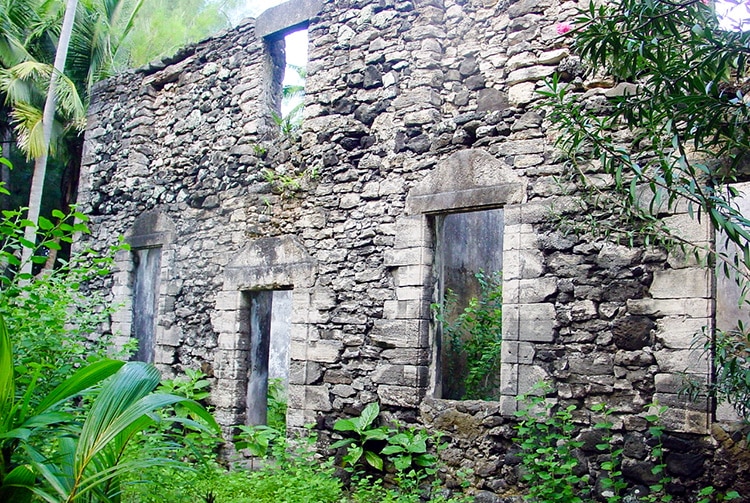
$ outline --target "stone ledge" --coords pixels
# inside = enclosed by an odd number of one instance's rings
[[[323,0],[291,0],[282,4],[268,9],[258,16],[255,27],[255,33],[258,38],[266,37],[270,35],[277,35],[282,36],[298,28],[302,27],[312,18],[318,15],[322,8],[323,4]]]

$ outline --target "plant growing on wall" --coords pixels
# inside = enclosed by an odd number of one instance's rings
[[[449,359],[447,367],[463,390],[463,399],[481,399],[488,400],[496,397],[498,379],[500,374],[502,331],[502,275],[498,272],[489,275],[480,270],[475,275],[480,287],[479,296],[470,298],[467,305],[462,311],[458,313],[458,301],[454,292],[448,290],[442,305],[436,304],[432,306],[436,319],[441,325],[444,343],[449,345]]]
[[[572,25],[573,47],[592,71],[605,71],[624,83],[622,96],[600,106],[590,106],[576,87],[555,77],[545,90],[547,117],[560,132],[557,144],[566,156],[568,173],[582,194],[583,210],[573,220],[573,230],[590,232],[631,244],[655,244],[693,254],[700,263],[718,268],[743,286],[741,302],[747,305],[750,265],[750,221],[740,212],[735,202],[739,192],[732,184],[746,179],[747,152],[750,148],[750,119],[747,48],[750,44],[750,32],[726,28],[730,21],[720,26],[711,1],[687,0],[681,2],[625,0],[606,4],[591,3],[579,10],[576,19],[558,32],[566,33]],[[733,367],[747,369],[748,339],[729,335],[731,342],[719,346],[732,351],[720,351],[715,362],[721,378],[731,381],[728,387],[717,386],[712,390],[725,399],[727,390],[748,389],[743,372],[721,371]],[[660,217],[682,211],[698,221],[709,221],[725,244],[733,244],[741,251],[737,254],[722,252],[705,243],[692,242]],[[735,20],[738,29],[747,20]]]

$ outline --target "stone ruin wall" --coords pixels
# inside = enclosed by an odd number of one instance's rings
[[[620,90],[605,79],[587,80],[557,34],[555,24],[572,19],[576,3],[551,0],[342,0],[303,4],[320,12],[309,19],[309,52],[304,121],[298,142],[281,136],[270,115],[279,94],[281,41],[256,37],[254,20],[191,47],[160,64],[127,73],[96,86],[90,110],[80,189],[81,210],[91,216],[92,234],[81,239],[81,245],[104,246],[123,234],[134,248],[161,247],[155,362],[165,373],[200,367],[213,378],[212,402],[219,422],[227,426],[244,422],[248,342],[241,335],[248,290],[292,289],[288,426],[296,428],[312,422],[326,434],[337,418],[356,414],[376,399],[390,414],[446,432],[452,444],[441,455],[451,469],[473,467],[476,486],[490,494],[510,494],[518,476],[510,445],[516,397],[544,378],[553,382],[557,401],[578,404],[582,424],[597,420],[590,406],[603,401],[617,411],[617,428],[622,428],[626,475],[647,485],[651,464],[645,456],[646,422],[639,416],[654,399],[670,407],[663,421],[670,430],[668,467],[690,487],[709,480],[719,488],[748,482],[731,474],[747,472],[748,460],[728,455],[738,439],[712,423],[709,402],[692,403],[677,395],[684,370],[706,377],[709,368],[705,356],[690,349],[694,334],[713,322],[712,276],[686,259],[655,250],[635,249],[559,233],[550,209],[575,215],[576,210],[544,111],[536,107],[542,80],[557,71],[587,94],[592,106],[600,106]],[[502,396],[499,402],[450,401],[432,398],[432,342],[430,303],[434,301],[434,215],[499,205],[505,208]],[[131,333],[134,265],[130,252],[120,252],[117,273],[100,286],[124,306],[108,329],[126,336]],[[709,242],[712,232],[681,214],[669,217],[692,236]]]

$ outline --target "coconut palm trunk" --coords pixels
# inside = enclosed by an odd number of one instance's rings
[[[51,76],[43,113],[43,131],[44,145],[42,153],[35,158],[35,165],[32,180],[27,218],[35,225],[26,227],[24,237],[29,243],[36,243],[36,225],[38,221],[40,211],[53,125],[56,107],[56,86],[58,78],[64,71],[67,54],[74,23],[78,0],[67,0],[65,14],[55,57],[54,70]],[[23,249],[21,274],[32,274],[32,264],[31,260],[33,249],[27,246]]]

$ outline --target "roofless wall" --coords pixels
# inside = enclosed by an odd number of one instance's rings
[[[663,420],[670,431],[669,468],[689,485],[742,481],[722,474],[734,441],[712,422],[716,412],[706,398],[694,403],[679,395],[683,371],[705,380],[710,370],[705,355],[690,348],[694,333],[714,322],[713,276],[683,257],[650,248],[630,248],[558,231],[559,214],[574,218],[581,212],[553,145],[554,138],[536,92],[555,71],[587,95],[591,107],[601,106],[620,89],[607,79],[589,80],[555,31],[556,24],[573,17],[575,4],[546,0],[351,0],[289,2],[158,64],[98,84],[90,107],[79,202],[92,219],[92,235],[82,237],[81,245],[104,247],[124,235],[133,249],[118,256],[119,271],[99,287],[123,306],[108,329],[124,337],[134,336],[135,291],[148,280],[155,304],[152,325],[153,360],[166,374],[199,367],[212,378],[212,404],[223,426],[263,421],[262,388],[277,373],[289,389],[288,426],[316,425],[326,442],[337,418],[354,415],[373,400],[401,419],[447,432],[452,445],[441,455],[452,469],[472,465],[477,488],[498,494],[519,480],[510,447],[516,398],[543,380],[552,384],[551,400],[577,405],[582,425],[597,421],[592,406],[603,401],[614,409],[625,447],[624,472],[648,486],[651,462],[640,454],[648,432],[643,415],[654,399],[670,407]],[[478,292],[473,275],[485,263],[502,274],[502,343],[488,401],[466,400],[466,384],[450,380],[452,370],[466,364],[450,354],[444,328],[429,307],[457,285],[470,296]],[[280,92],[284,33],[301,25],[309,28],[309,50],[303,123],[298,133],[284,136],[274,120]],[[681,214],[668,217],[696,240],[711,241],[712,231]],[[157,248],[160,261],[139,273],[139,263]]]

